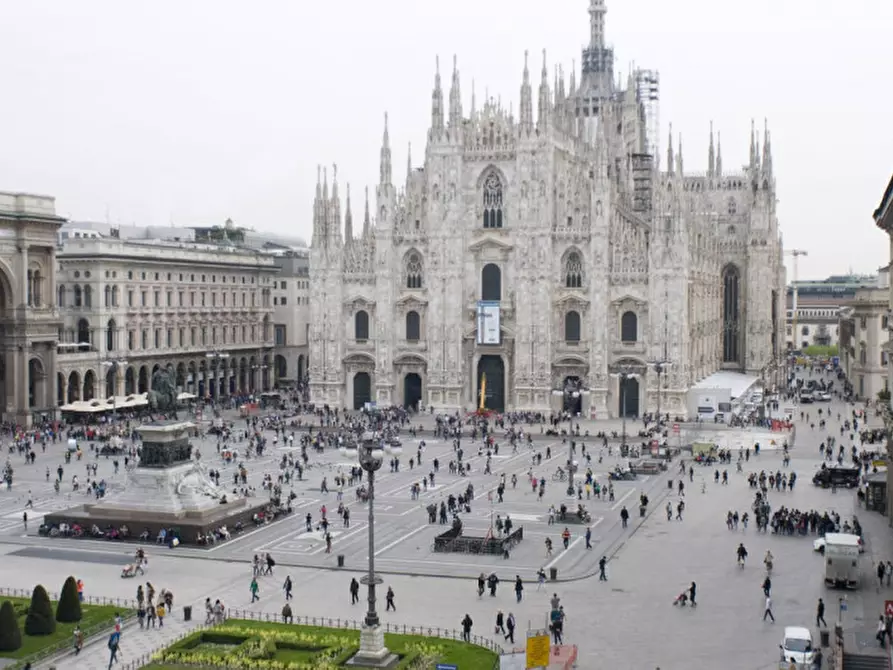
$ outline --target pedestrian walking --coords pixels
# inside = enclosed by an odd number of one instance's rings
[[[73,632],[73,643],[74,653],[77,657],[83,647],[84,637],[83,633],[78,624],[76,626]]]
[[[389,586],[386,595],[386,611],[392,610],[397,611],[394,602],[395,596],[392,587]]]
[[[696,595],[697,587],[695,582],[693,580],[689,588],[689,598],[691,606],[696,606]]]
[[[510,612],[506,620],[506,630],[505,639],[514,645],[514,633],[516,625],[515,619],[513,613]]]
[[[473,624],[473,621],[470,616],[467,612],[461,622],[462,631],[462,638],[465,643],[470,643],[470,637]]]
[[[515,583],[514,588],[516,596],[516,601],[520,603],[522,599],[523,589],[523,582],[520,576],[516,575]]]
[[[158,604],[156,608],[156,612],[158,620],[158,624],[159,628],[163,626],[163,622],[166,611],[165,605],[163,601]]]
[[[592,533],[591,527],[587,527],[585,534],[585,549],[592,549],[591,541]]]
[[[767,617],[770,618],[773,623],[776,621],[772,612],[772,601],[771,597],[767,596],[765,602],[765,606],[764,610],[763,621],[765,621]]]
[[[607,581],[606,570],[607,559],[604,555],[599,561],[599,581]]]
[[[351,604],[355,604],[359,602],[359,598],[358,594],[359,590],[359,583],[356,578],[352,578],[349,589],[351,596]]]
[[[287,577],[284,583],[283,588],[285,592],[285,596],[286,600],[290,600],[292,597],[292,592],[293,584],[290,576]]]
[[[622,523],[622,528],[626,529],[628,526],[629,513],[626,507],[624,505],[621,510],[620,515]]]
[[[569,544],[571,535],[569,530],[566,526],[562,534],[562,541],[564,549],[566,550],[569,548]]]
[[[546,575],[545,570],[541,567],[537,573],[537,591],[543,590],[545,583],[546,579]]]
[[[506,633],[504,622],[504,613],[500,610],[497,612],[495,625],[494,634],[499,633],[503,634],[505,637]]]
[[[819,627],[820,622],[822,626],[827,627],[827,624],[824,618],[825,606],[822,598],[819,598],[818,600],[816,612],[816,627]]]
[[[251,602],[253,603],[260,599],[258,594],[259,590],[259,586],[257,582],[256,578],[252,578],[250,585],[250,590],[252,598]]]

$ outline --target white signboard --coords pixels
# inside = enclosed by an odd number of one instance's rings
[[[488,345],[496,345],[500,344],[500,303],[497,301],[479,301],[477,313],[477,344]]]

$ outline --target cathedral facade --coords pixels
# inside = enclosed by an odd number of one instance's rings
[[[590,45],[583,51],[581,81],[558,74],[551,86],[545,60],[535,89],[525,56],[517,117],[492,98],[464,112],[456,63],[446,98],[437,67],[423,167],[408,165],[405,185],[398,189],[392,180],[392,155],[385,116],[379,183],[356,233],[348,193],[343,222],[337,173],[319,177],[314,205],[311,253],[310,394],[314,403],[358,410],[368,403],[430,407],[440,410],[550,411],[564,407],[596,419],[656,411],[685,414],[688,388],[720,369],[766,376],[783,354],[785,280],[769,131],[751,132],[749,163],[736,173],[724,172],[720,146],[711,133],[707,173],[685,173],[681,139],[674,145],[672,131],[662,168],[647,127],[644,96],[632,74],[623,88],[614,79],[612,49],[604,45],[605,0],[590,0]]]

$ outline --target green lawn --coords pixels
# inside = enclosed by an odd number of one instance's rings
[[[498,660],[497,654],[486,649],[456,641],[423,636],[386,634],[385,642],[389,649],[402,657],[396,670],[409,670],[421,659],[419,654],[426,653],[433,658],[433,663],[453,664],[464,670],[493,670]],[[223,628],[297,634],[337,640],[344,645],[329,644],[332,647],[343,646],[338,658],[346,661],[359,647],[359,631],[332,628],[237,620],[227,620]],[[232,635],[232,643],[227,644],[224,630],[217,636],[214,629],[197,632],[165,650],[173,653],[177,652],[211,654],[224,658],[254,638]],[[276,650],[270,662],[293,664],[312,664],[319,653],[327,648],[314,648],[311,642],[302,648],[289,641],[277,642]],[[186,659],[172,657],[169,662],[159,661],[148,666],[151,670],[195,670],[194,659]],[[211,660],[205,655],[204,664]]]
[[[5,600],[10,601],[18,614],[19,627],[22,635],[22,646],[14,652],[0,652],[0,658],[22,659],[63,641],[73,643],[73,632],[76,624],[61,623],[57,622],[55,633],[45,636],[27,636],[24,631],[27,608],[30,604],[30,598],[0,597],[0,605]],[[80,623],[81,629],[86,633],[90,628],[107,622],[109,627],[113,626],[115,614],[120,613],[123,617],[130,611],[114,606],[81,605],[83,617]],[[55,613],[56,602],[52,602],[53,609]]]

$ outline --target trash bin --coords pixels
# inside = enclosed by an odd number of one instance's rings
[[[668,479],[668,488],[671,492],[672,491],[674,486],[674,482],[671,478],[669,481]]]
[[[641,505],[639,508],[640,513],[640,517],[645,517],[647,507],[645,505]]]
[[[338,555],[337,556],[337,566],[340,567],[344,567],[345,557],[344,555],[340,554]]]
[[[183,608],[183,612],[184,622],[187,622],[191,621],[192,613],[192,606],[184,606]]]
[[[558,572],[557,568],[552,567],[549,569],[550,575],[550,581],[556,581],[557,579]]]
[[[822,648],[826,648],[830,646],[830,632],[826,629],[820,631],[820,643]]]

